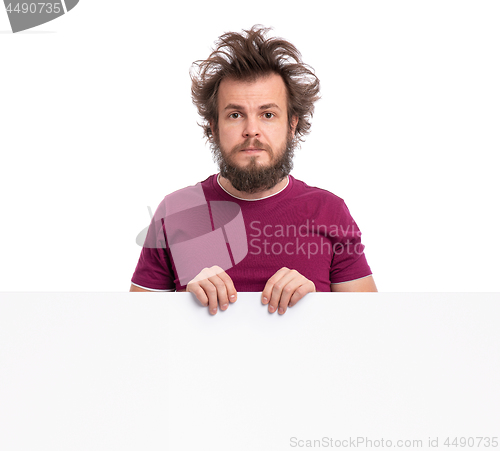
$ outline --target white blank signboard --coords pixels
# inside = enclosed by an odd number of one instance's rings
[[[395,447],[431,449],[484,448],[494,449],[500,435],[500,295],[484,293],[311,293],[283,315],[269,314],[260,301],[260,293],[239,293],[238,302],[213,317],[188,293],[4,293],[0,297],[0,450],[255,450],[276,450],[355,447],[368,449]]]

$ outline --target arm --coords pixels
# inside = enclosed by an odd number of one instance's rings
[[[331,284],[331,291],[334,292],[378,292],[372,275],[366,277],[346,282],[341,283]]]
[[[132,283],[129,291],[132,292],[173,292],[176,290],[174,289],[166,290],[148,289],[135,285]]]
[[[133,284],[132,283],[129,291],[132,292],[152,292],[151,290],[147,290],[137,286]]]

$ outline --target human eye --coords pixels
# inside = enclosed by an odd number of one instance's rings
[[[267,119],[272,119],[275,115],[274,113],[270,112],[266,112],[265,114],[264,112],[264,117]]]
[[[233,119],[237,119],[237,118],[241,117],[241,114],[237,112],[234,112],[230,114],[229,117]]]

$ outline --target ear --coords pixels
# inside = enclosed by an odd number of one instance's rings
[[[210,119],[209,124],[212,135],[212,139],[216,138],[216,132],[214,127],[214,123],[212,119],[211,121]]]
[[[292,116],[291,124],[291,128],[290,126],[292,136],[295,136],[295,132],[298,122],[299,119],[298,116],[294,115],[295,116]]]

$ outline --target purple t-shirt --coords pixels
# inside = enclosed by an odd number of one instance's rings
[[[231,278],[237,291],[259,292],[263,290],[268,279],[282,267],[296,270],[315,284],[317,291],[329,292],[331,283],[340,283],[365,277],[371,274],[361,242],[361,233],[343,200],[337,196],[325,190],[309,186],[289,175],[288,185],[278,193],[259,200],[243,200],[230,195],[219,185],[216,173],[197,185],[179,191],[180,195],[172,197],[167,196],[158,209],[155,215],[158,226],[149,228],[148,236],[161,245],[143,247],[132,281],[135,285],[156,290],[180,290],[205,267],[215,264],[222,267]],[[205,213],[207,220],[200,219]],[[183,203],[188,206],[183,211]]]

